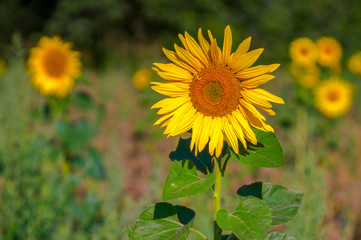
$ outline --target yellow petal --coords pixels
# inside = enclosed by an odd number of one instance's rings
[[[229,118],[230,122],[233,127],[235,131],[235,133],[238,138],[241,142],[245,149],[247,149],[247,146],[242,126],[240,125],[237,119],[231,116]]]
[[[171,132],[173,132],[173,135],[178,135],[174,133],[174,131],[176,131],[182,133],[184,133],[182,131],[188,127],[185,127],[184,129],[184,120],[190,120],[192,113],[195,114],[195,110],[192,105],[192,103],[188,102],[179,107],[175,112],[175,113],[164,132],[164,134],[168,134]],[[189,130],[188,128],[186,131]]]
[[[210,52],[210,57],[211,61],[214,65],[218,65],[220,62],[221,57],[219,48],[218,47],[216,39],[215,39],[211,41]]]
[[[243,115],[237,110],[236,110],[232,112],[232,114],[238,121],[241,124],[244,134],[248,141],[255,145],[257,144],[257,139],[247,119],[245,119]]]
[[[232,65],[229,65],[232,69],[234,72],[238,72],[248,68],[252,66],[256,61],[262,53],[264,49],[262,48],[254,50],[242,55],[242,56],[238,58],[238,60],[233,57],[233,60]]]
[[[249,37],[243,41],[238,47],[236,51],[231,55],[231,59],[229,63],[230,65],[234,65],[235,62],[239,61],[241,56],[248,52],[250,45],[251,41],[251,37]]]
[[[213,118],[211,124],[211,129],[212,133],[210,134],[209,151],[213,153],[215,148],[216,148],[218,141],[219,136],[222,134],[222,119],[219,117],[215,117],[217,118]]]
[[[218,158],[220,155],[223,149],[223,134],[219,134],[221,135],[218,137],[218,142],[216,148],[216,157]]]
[[[247,79],[259,76],[265,74],[271,73],[275,71],[280,65],[281,64],[272,64],[270,65],[259,65],[254,67],[248,68],[244,70],[237,73],[236,72],[236,77],[242,80],[243,79]]]
[[[206,55],[204,56],[208,56],[209,48],[209,44],[204,37],[202,33],[202,29],[200,28],[199,27],[198,35],[198,39],[200,46],[201,47],[203,52]]]
[[[202,125],[200,136],[198,140],[198,147],[200,153],[204,148],[208,142],[210,133],[210,124],[212,119],[213,118],[209,116],[205,116],[203,120]]]
[[[166,80],[170,80],[181,81],[189,82],[192,81],[193,75],[188,71],[172,63],[164,64],[158,63],[154,63],[154,65],[158,68],[151,68],[155,71],[163,78]]]
[[[163,104],[161,108],[157,113],[157,114],[161,115],[166,114],[175,110],[182,106],[184,104],[188,102],[190,102],[190,98],[187,96],[183,96],[185,97],[167,98],[165,99],[161,101],[161,104]],[[155,108],[153,104],[152,108]],[[159,105],[156,106],[159,106],[160,104]]]
[[[227,25],[227,27],[225,29],[224,34],[223,49],[222,54],[223,52],[223,61],[225,65],[227,65],[229,60],[232,47],[232,35],[231,30],[229,25]]]
[[[187,44],[189,47],[189,52],[191,52],[196,58],[202,62],[204,66],[208,66],[209,61],[207,55],[205,54],[204,53],[202,49],[198,44],[193,37],[191,37],[186,31],[185,33],[185,37]]]
[[[174,47],[176,51],[176,53],[179,57],[181,59],[188,64],[194,68],[198,71],[200,71],[204,66],[200,61],[189,52],[184,49],[180,47],[176,44],[174,44]]]
[[[245,88],[255,88],[261,85],[266,83],[274,78],[275,78],[275,76],[267,74],[266,74],[256,77],[241,81],[241,86]]]
[[[191,146],[190,144],[191,152],[196,144],[196,149],[195,153],[197,154],[197,152],[198,148],[197,148],[199,136],[201,132],[201,128],[204,115],[198,112],[197,111],[196,116],[194,122],[193,121],[192,131]]]
[[[156,121],[153,125],[155,126],[165,122],[167,120],[172,117],[175,113],[176,112],[169,112],[171,113],[167,114],[164,115]]]
[[[164,95],[172,97],[179,97],[186,96],[189,92],[189,84],[187,84],[179,82],[152,82],[150,83],[155,85],[157,86],[152,86],[151,88],[161,94]]]
[[[264,100],[280,104],[284,104],[285,103],[282,98],[279,97],[274,95],[263,89],[259,88],[255,89],[248,90],[252,92],[253,92],[255,97],[264,99]]]
[[[238,154],[239,152],[238,144],[238,140],[234,132],[234,130],[229,121],[227,118],[222,118],[223,120],[223,129],[226,135],[228,140],[229,140],[230,144],[235,152]]]
[[[243,90],[241,93],[244,99],[248,102],[252,104],[258,106],[256,107],[267,108],[272,108],[272,105],[258,94],[254,92],[251,90]]]
[[[167,49],[163,48],[163,51],[169,60],[171,60],[173,63],[182,68],[189,71],[190,72],[196,74],[197,72],[197,70],[193,67],[184,62],[178,57],[174,51],[171,51]]]
[[[254,106],[243,99],[240,100],[241,105],[240,108],[245,109],[252,115],[257,118],[262,120],[266,120],[266,119]]]

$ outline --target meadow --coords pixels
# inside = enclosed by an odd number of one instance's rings
[[[152,203],[161,201],[162,189],[172,162],[168,155],[176,150],[179,138],[190,137],[190,132],[167,139],[163,128],[153,125],[160,117],[152,106],[164,97],[150,88],[150,82],[162,80],[152,69],[154,63],[170,63],[162,51],[163,47],[174,50],[174,43],[181,45],[177,34],[186,31],[195,38],[200,27],[205,31],[209,28],[222,47],[224,27],[231,25],[233,37],[233,51],[247,37],[252,36],[251,50],[264,47],[264,52],[256,64],[282,64],[273,74],[277,77],[265,85],[265,89],[282,98],[286,104],[273,106],[276,116],[267,116],[267,121],[273,128],[283,151],[286,168],[260,168],[240,164],[230,160],[227,170],[228,177],[224,179],[222,205],[231,208],[238,199],[231,194],[237,190],[239,184],[249,184],[255,181],[273,182],[305,193],[296,218],[285,224],[274,226],[272,230],[282,231],[300,240],[361,240],[361,158],[361,97],[359,91],[361,84],[361,63],[350,69],[350,58],[361,49],[361,3],[357,1],[322,0],[315,2],[309,0],[293,2],[281,0],[240,1],[236,0],[196,1],[154,1],[150,0],[124,1],[109,0],[103,1],[34,1],[28,2],[5,0],[0,3],[0,138],[0,239],[100,239],[129,239],[123,230],[134,222],[142,211]],[[71,49],[81,54],[81,73],[76,78],[76,83],[66,96],[49,95],[35,86],[29,66],[31,51],[43,36],[58,36],[66,42],[72,43]],[[323,36],[328,36],[340,43],[342,53],[335,68],[317,63],[317,70],[311,83],[305,80],[306,67],[294,68],[295,57],[290,54],[291,43],[296,39],[306,37],[316,43]],[[333,115],[316,105],[315,89],[328,79],[335,76],[349,83],[352,90],[347,96],[351,105]],[[194,226],[211,238],[213,209],[210,192],[170,201],[198,210]],[[190,235],[189,239],[203,239],[196,235]]]

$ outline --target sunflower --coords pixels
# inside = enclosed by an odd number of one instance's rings
[[[356,75],[361,76],[361,51],[357,52],[353,55],[351,57],[348,62],[348,68],[350,72]]]
[[[133,78],[133,83],[135,87],[139,90],[144,90],[148,88],[152,77],[152,73],[149,69],[145,68],[140,68],[134,73]]]
[[[334,77],[324,81],[316,87],[315,92],[315,106],[321,113],[330,118],[335,118],[343,115],[347,113],[352,105],[353,93],[353,88],[352,84],[345,81],[336,77]]]
[[[252,66],[264,50],[258,49],[248,52],[250,46],[251,38],[249,37],[240,44],[235,52],[231,54],[232,42],[231,28],[227,26],[224,33],[223,50],[219,48],[216,40],[208,29],[210,43],[205,39],[200,28],[198,34],[199,45],[186,31],[184,35],[178,34],[184,48],[174,45],[175,51],[171,51],[163,48],[164,54],[174,63],[155,63],[154,70],[167,81],[159,82],[153,82],[152,88],[159,93],[168,96],[151,107],[160,109],[157,114],[164,115],[153,125],[159,125],[166,128],[164,132],[169,137],[184,133],[192,129],[191,150],[195,149],[195,154],[203,150],[209,142],[209,154],[219,157],[223,146],[223,141],[227,139],[235,153],[239,152],[238,139],[247,149],[246,140],[257,145],[257,139],[251,126],[268,132],[274,129],[266,123],[266,119],[256,108],[262,109],[270,115],[275,115],[270,102],[284,104],[282,99],[258,87],[274,78],[270,73],[278,68],[279,64]]]
[[[298,38],[291,42],[289,50],[290,56],[291,58],[295,63],[303,66],[313,64],[317,61],[317,48],[315,44],[311,39],[304,37],[300,38]]]
[[[320,75],[320,70],[317,66],[316,64],[312,64],[306,65],[305,66],[299,65],[294,62],[292,62],[289,67],[289,70],[292,76],[296,78],[298,83],[302,86],[308,88],[313,88],[317,83],[319,79]]]
[[[322,37],[317,40],[318,56],[318,61],[321,66],[323,66],[337,69],[341,66],[339,66],[342,55],[342,48],[340,43],[335,39],[331,37]]]
[[[63,42],[60,38],[55,36],[51,38],[47,37],[42,37],[39,42],[37,47],[31,49],[28,61],[28,72],[31,77],[31,81],[34,87],[39,90],[42,95],[47,96],[51,96],[64,97],[70,93],[74,86],[75,80],[81,73],[80,53],[76,51],[72,51],[70,43]]]

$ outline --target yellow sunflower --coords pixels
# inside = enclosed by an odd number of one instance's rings
[[[342,55],[342,48],[340,43],[335,39],[331,37],[322,37],[317,40],[318,56],[318,61],[321,66],[323,66],[337,69],[341,67],[339,65]]]
[[[361,76],[361,51],[357,52],[353,55],[351,57],[348,62],[348,68],[350,72],[356,75]]]
[[[71,92],[75,84],[75,80],[81,73],[80,53],[76,51],[72,51],[70,43],[63,42],[60,38],[55,36],[51,38],[47,37],[42,37],[39,42],[37,47],[31,49],[28,61],[28,71],[31,77],[31,81],[34,87],[39,90],[42,95],[47,96],[65,97],[67,95]]]
[[[270,102],[284,104],[282,99],[258,87],[275,77],[269,74],[278,68],[279,64],[252,66],[264,50],[258,49],[248,52],[250,46],[251,38],[249,37],[240,44],[235,52],[231,54],[232,42],[231,28],[226,26],[222,50],[217,46],[217,41],[208,29],[210,43],[205,39],[200,28],[198,32],[199,45],[186,31],[184,35],[178,34],[184,48],[174,45],[175,51],[171,51],[163,48],[164,54],[174,63],[155,63],[154,70],[167,81],[161,82],[153,82],[152,88],[159,93],[168,96],[151,107],[160,109],[157,114],[164,115],[153,125],[160,125],[166,128],[164,133],[169,137],[179,135],[192,129],[191,150],[195,149],[195,154],[203,150],[209,142],[209,154],[219,157],[223,146],[223,141],[227,140],[235,152],[239,152],[238,139],[246,149],[246,140],[257,145],[257,140],[252,127],[266,131],[274,131],[271,126],[265,123],[266,119],[256,108],[262,109],[270,115],[275,115]]]
[[[321,113],[330,118],[335,118],[343,115],[347,113],[352,105],[353,99],[353,88],[352,84],[345,81],[339,78],[335,77],[324,81],[317,86],[315,90],[315,106]]]
[[[303,66],[306,65],[314,64],[317,60],[317,48],[315,44],[311,39],[304,37],[300,38],[298,38],[291,42],[289,50],[290,56],[291,58],[295,63]]]
[[[317,66],[316,64],[311,64],[303,66],[292,62],[290,65],[289,69],[292,76],[296,78],[298,83],[302,86],[308,88],[312,88],[316,85],[319,80],[320,74],[320,70]]]
[[[134,73],[133,78],[133,83],[135,87],[139,90],[144,90],[148,88],[149,88],[150,82],[152,77],[152,73],[149,69],[145,68],[140,68]]]

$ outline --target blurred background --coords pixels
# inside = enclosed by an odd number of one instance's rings
[[[229,167],[223,190],[223,207],[233,208],[238,187],[256,181],[269,181],[306,193],[300,211],[294,220],[280,228],[300,240],[361,240],[361,134],[360,77],[347,70],[349,57],[361,49],[361,0],[321,0],[317,1],[255,0],[251,1],[231,0],[183,0],[106,0],[102,1],[84,0],[0,0],[0,135],[0,239],[128,239],[122,230],[137,219],[138,214],[150,204],[161,200],[161,192],[170,164],[169,153],[176,148],[178,137],[166,139],[161,129],[152,125],[158,117],[150,107],[163,97],[149,89],[149,82],[161,80],[155,74],[142,68],[151,69],[153,62],[169,62],[162,53],[162,47],[173,50],[173,43],[181,44],[177,34],[186,31],[196,38],[199,27],[211,30],[221,47],[225,25],[230,25],[233,33],[233,51],[247,36],[252,36],[251,49],[266,48],[256,64],[282,63],[275,73],[277,77],[264,87],[284,99],[287,104],[274,107],[277,116],[267,117],[283,148],[287,167],[282,169],[262,169],[241,165],[233,160]],[[322,36],[331,36],[340,42],[343,52],[338,75],[353,84],[355,90],[351,109],[343,116],[331,119],[323,115],[314,107],[312,88],[303,88],[290,73],[289,45],[295,38],[307,37],[315,41]],[[82,74],[72,92],[65,100],[41,96],[31,85],[26,63],[30,48],[35,47],[41,37],[57,35],[73,44],[73,49],[81,52]],[[194,224],[203,232],[212,232],[212,204],[210,193],[174,201],[193,208],[197,213]],[[331,74],[323,68],[320,78],[326,78]]]

